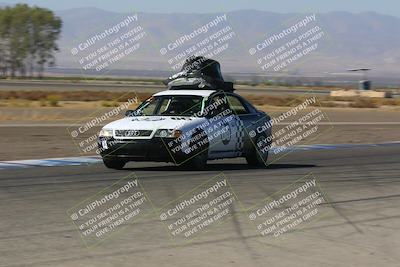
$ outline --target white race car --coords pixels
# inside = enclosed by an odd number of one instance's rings
[[[157,93],[142,103],[136,110],[127,112],[124,119],[118,120],[104,126],[99,135],[98,144],[104,164],[109,168],[120,169],[129,161],[153,161],[170,162],[196,169],[204,168],[208,160],[226,158],[245,157],[249,165],[265,166],[271,142],[271,121],[269,116],[263,112],[259,111],[239,95],[233,93],[233,83],[225,82],[221,74],[220,65],[217,61],[199,56],[188,58],[184,64],[181,71],[167,79],[165,83],[169,90]]]
[[[110,123],[103,127],[99,135],[98,143],[105,166],[115,169],[121,169],[128,161],[147,161],[170,162],[196,169],[200,169],[205,167],[207,160],[227,158],[245,157],[249,165],[260,166],[265,166],[271,141],[270,117],[263,112],[259,111],[243,98],[235,93],[216,90],[168,90],[155,94],[144,102],[134,111],[128,111],[125,118]]]

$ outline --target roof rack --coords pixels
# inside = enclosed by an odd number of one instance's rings
[[[187,58],[180,72],[175,74],[164,81],[164,83],[168,88],[170,90],[195,89],[202,90],[221,90],[230,92],[234,92],[233,83],[231,82],[225,82],[221,73],[220,62],[200,56],[196,57],[192,56]]]

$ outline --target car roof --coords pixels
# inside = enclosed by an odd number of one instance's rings
[[[160,92],[159,92],[153,95],[155,96],[159,96],[176,95],[183,95],[198,96],[207,97],[216,92],[215,90],[168,90]]]

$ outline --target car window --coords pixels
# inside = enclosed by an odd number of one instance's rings
[[[210,102],[209,105],[210,114],[213,116],[215,116],[223,113],[230,110],[228,102],[225,95],[221,94],[218,94],[213,97]]]
[[[240,100],[240,99],[235,96],[229,95],[227,96],[230,107],[236,115],[247,114],[249,113],[247,109]]]
[[[191,116],[201,111],[202,97],[198,96],[160,96],[158,97],[153,97],[147,100],[137,109],[136,114],[144,116],[154,116],[158,115],[169,116]]]
[[[168,112],[168,110],[171,105],[172,99],[170,98],[164,98],[159,102],[161,102],[158,114],[164,114],[162,113]]]
[[[152,97],[148,99],[140,106],[139,107],[137,111],[137,114],[144,116],[148,116],[153,115],[158,105],[159,101],[159,99]]]
[[[202,99],[201,97],[185,96],[174,96],[170,97],[165,97],[161,102],[160,110],[156,113],[159,115],[170,115],[189,116],[193,115],[198,112],[200,113],[201,107],[201,103]]]

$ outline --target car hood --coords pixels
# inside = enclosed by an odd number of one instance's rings
[[[112,129],[116,130],[120,129],[122,130],[126,129],[145,130],[170,129],[180,129],[202,119],[200,118],[186,117],[158,116],[140,116],[138,117],[128,117],[109,123],[102,128],[108,129]]]

